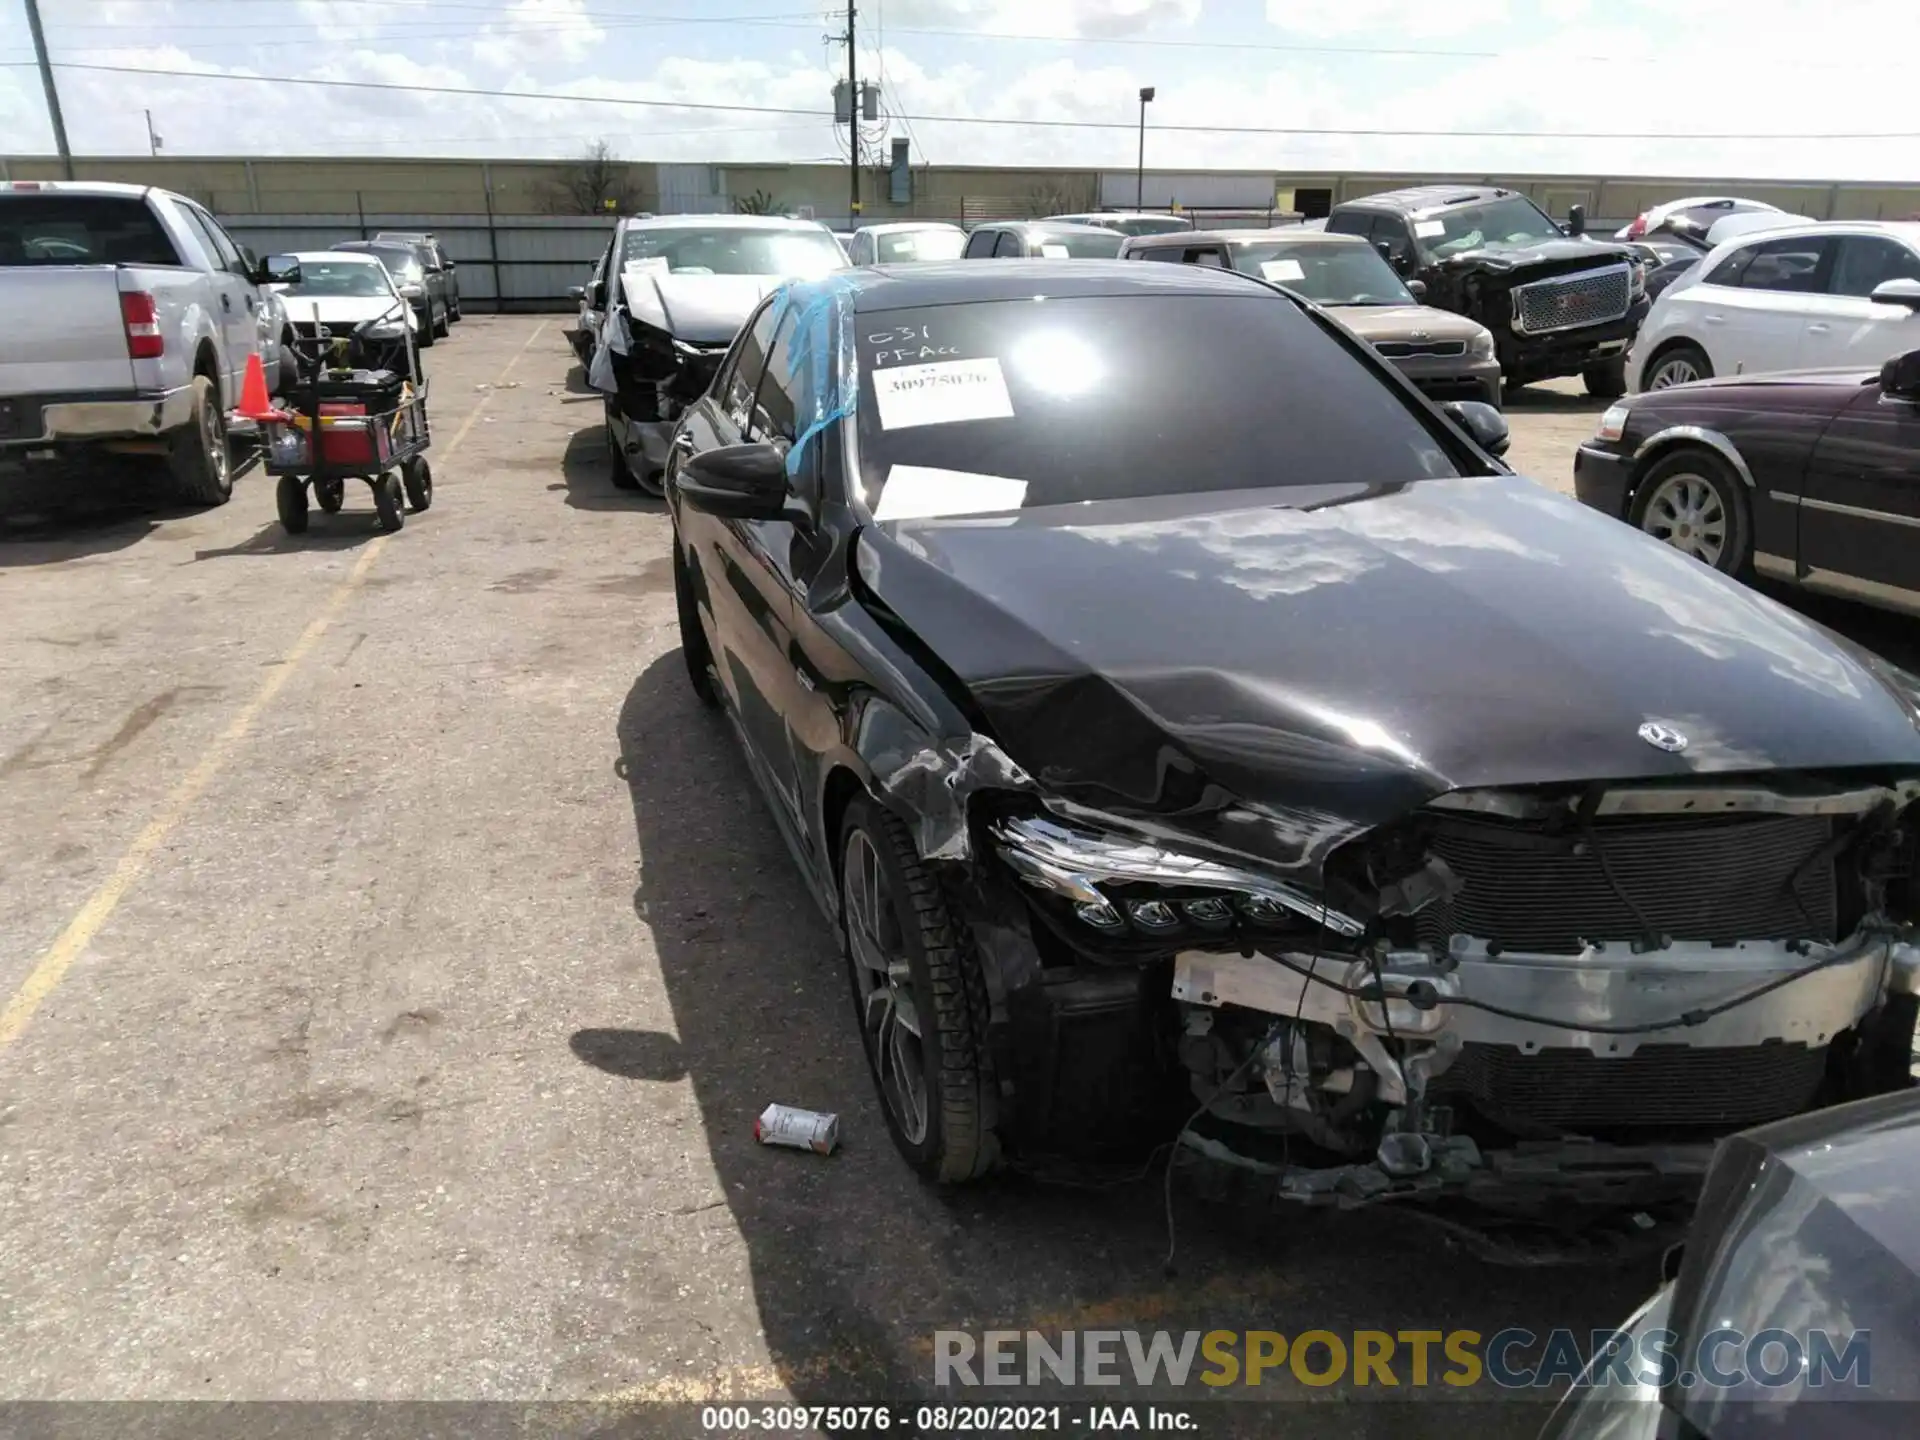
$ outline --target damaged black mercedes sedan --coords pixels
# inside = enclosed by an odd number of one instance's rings
[[[1513,474],[1489,453],[1500,420],[1475,407],[1436,408],[1337,322],[1258,278],[1203,267],[1009,262],[863,269],[784,288],[759,309],[675,437],[668,481],[683,648],[693,689],[730,719],[782,832],[844,944],[866,1049],[898,1148],[927,1177],[965,1181],[1012,1159],[1125,1153],[1173,1140],[1262,1175],[1281,1196],[1334,1205],[1410,1195],[1547,1195],[1635,1204],[1697,1183],[1715,1137],[1837,1099],[1906,1086],[1914,1018],[1920,732],[1913,679],[1689,557]]]

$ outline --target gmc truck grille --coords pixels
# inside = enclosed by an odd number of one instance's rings
[[[1381,356],[1392,359],[1414,357],[1457,357],[1466,353],[1465,341],[1384,341],[1374,346]]]
[[[1702,1128],[1724,1133],[1796,1114],[1806,1110],[1823,1081],[1827,1060],[1826,1049],[1780,1042],[1741,1047],[1709,1048],[1649,1044],[1626,1056],[1606,1056],[1573,1047],[1524,1053],[1512,1046],[1468,1043],[1453,1064],[1431,1082],[1435,1097],[1466,1098],[1477,1113],[1511,1131],[1546,1130],[1587,1134]]]
[[[1631,301],[1631,267],[1623,264],[1547,279],[1515,287],[1512,291],[1516,331],[1533,336],[1619,320],[1627,314]]]
[[[1421,941],[1443,948],[1451,934],[1464,933],[1516,950],[1576,954],[1586,941],[1630,942],[1648,929],[1676,940],[1727,943],[1743,940],[1796,939],[1831,942],[1837,935],[1838,886],[1832,858],[1808,864],[1832,836],[1831,819],[1817,816],[1677,817],[1595,822],[1592,844],[1571,833],[1557,839],[1518,824],[1447,818],[1433,832],[1430,846],[1463,883],[1459,894],[1419,911],[1416,922]]]

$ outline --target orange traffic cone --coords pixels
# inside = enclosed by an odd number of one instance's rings
[[[236,415],[243,419],[257,421],[281,418],[280,413],[274,409],[268,391],[263,361],[256,351],[249,356]]]

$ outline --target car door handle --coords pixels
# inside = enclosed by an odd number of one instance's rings
[[[1827,333],[1832,329],[1831,325],[1825,322],[1810,322],[1807,328],[1809,333],[1822,334]]]
[[[231,310],[231,297],[223,293],[221,296],[221,302],[224,310],[230,312]]]
[[[1711,325],[1720,325],[1724,323],[1725,317],[1719,314],[1709,313],[1703,317],[1705,323]]]
[[[244,298],[244,306],[250,314],[255,310],[255,300],[251,295]]]
[[[672,439],[671,443],[674,448],[686,454],[692,454],[696,448],[696,444],[691,434],[683,430],[675,433]]]
[[[794,672],[798,683],[806,692],[813,693],[817,687],[815,681],[807,670],[801,666],[795,665]]]

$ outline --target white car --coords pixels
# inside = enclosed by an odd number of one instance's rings
[[[301,278],[296,284],[274,283],[294,332],[310,338],[321,325],[338,339],[371,321],[362,338],[375,344],[407,338],[417,347],[421,322],[406,297],[402,295],[386,265],[373,253],[326,250],[270,256],[269,267],[279,268],[285,259],[298,262]]]
[[[1722,244],[1661,294],[1637,335],[1626,365],[1630,388],[1637,393],[1719,376],[1840,367],[1877,368],[1886,360],[1920,348],[1920,222],[1829,222],[1756,232]]]
[[[966,232],[954,223],[924,222],[889,222],[863,226],[854,231],[844,247],[854,265],[903,262],[953,260],[960,258],[966,242]]]

